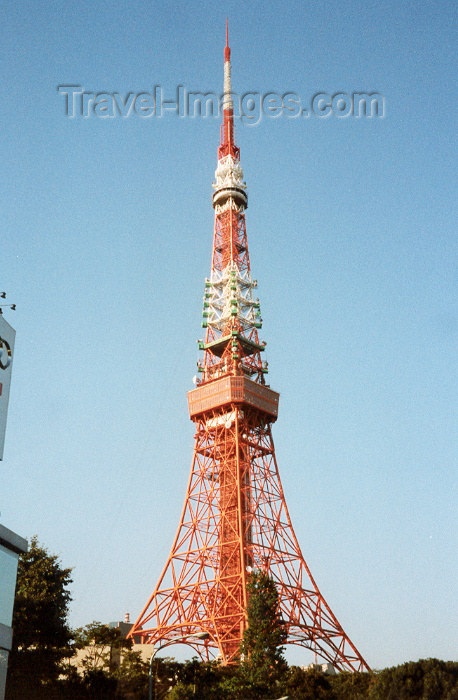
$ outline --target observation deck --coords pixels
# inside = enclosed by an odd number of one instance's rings
[[[202,414],[213,409],[232,404],[247,405],[262,411],[272,423],[278,418],[279,393],[244,376],[233,376],[229,375],[202,385],[188,392],[188,406],[191,419],[195,419]]]

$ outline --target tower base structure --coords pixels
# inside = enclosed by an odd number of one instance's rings
[[[305,647],[338,670],[356,671],[369,670],[368,666],[346,634],[319,590],[303,557],[290,520],[277,466],[271,428],[278,412],[279,394],[243,376],[219,378],[188,393],[189,410],[196,427],[194,454],[188,488],[180,524],[171,553],[154,592],[132,630],[131,635],[140,642],[154,644],[177,641],[184,641],[194,647],[203,658],[218,658],[224,663],[238,662],[241,643],[246,626],[247,581],[253,569],[266,571],[276,584],[279,595],[281,617],[285,625],[287,643]]]

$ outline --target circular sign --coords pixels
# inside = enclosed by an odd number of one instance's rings
[[[0,337],[0,369],[5,370],[10,366],[11,362],[12,354],[10,346],[7,341]]]

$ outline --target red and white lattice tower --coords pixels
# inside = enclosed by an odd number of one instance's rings
[[[168,559],[154,591],[131,630],[130,636],[141,642],[164,646],[184,639],[205,658],[217,656],[225,663],[236,662],[247,621],[247,580],[252,569],[267,571],[277,584],[282,618],[286,625],[287,643],[305,647],[337,669],[359,671],[370,668],[346,634],[319,590],[303,557],[290,520],[278,471],[271,428],[277,417],[279,395],[266,384],[267,363],[261,359],[266,345],[257,338],[261,323],[260,306],[251,272],[245,221],[247,193],[234,136],[230,51],[226,35],[224,54],[224,83],[223,120],[213,195],[215,218],[211,273],[205,283],[203,326],[206,330],[205,341],[198,342],[204,356],[199,365],[201,377],[196,388],[188,393],[190,416],[195,425],[195,444],[189,483],[178,531]]]

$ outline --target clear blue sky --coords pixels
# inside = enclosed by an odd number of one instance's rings
[[[0,35],[3,69],[0,285],[19,308],[5,316],[17,331],[5,459],[0,465],[2,523],[26,537],[36,534],[74,573],[71,624],[120,619],[127,610],[136,617],[154,586],[175,534],[186,486],[193,445],[193,431],[185,401],[198,355],[203,279],[209,273],[213,219],[211,191],[220,125],[216,119],[67,118],[56,85],[74,83],[94,92],[149,92],[158,84],[171,99],[178,83],[197,91],[221,91],[225,16],[230,17],[234,90],[299,94],[306,103],[317,92],[377,91],[386,97],[385,119],[263,119],[258,126],[239,125],[237,135],[250,196],[247,218],[253,273],[258,280],[272,387],[281,392],[280,416],[273,433],[289,510],[305,557],[322,592],[349,635],[372,666],[381,667],[423,657],[456,658],[456,447],[456,182],[454,168],[456,46],[451,41],[457,6],[451,2],[303,2],[164,2],[56,0],[52,2],[7,3],[3,8]]]

